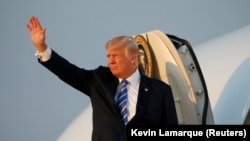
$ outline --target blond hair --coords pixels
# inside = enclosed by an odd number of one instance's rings
[[[130,36],[119,36],[115,37],[110,40],[106,43],[106,50],[108,50],[121,47],[125,47],[126,55],[126,56],[130,55],[134,55],[138,56],[139,54],[139,50],[138,45],[134,38]]]

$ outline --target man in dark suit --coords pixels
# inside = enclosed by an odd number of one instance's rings
[[[80,68],[72,64],[55,52],[55,51],[48,47],[45,41],[46,30],[41,25],[37,17],[31,17],[27,26],[33,44],[37,50],[36,55],[40,63],[56,75],[62,80],[73,87],[87,95],[91,101],[93,109],[93,122],[92,141],[101,141],[99,140],[110,141],[126,140],[126,127],[130,126],[154,126],[177,125],[178,121],[171,87],[167,84],[159,80],[147,77],[141,73],[138,68],[138,62],[139,50],[136,42],[133,37],[127,36],[119,36],[114,38],[107,42],[106,47],[108,62],[108,67],[100,66],[98,68],[91,70],[87,70],[83,68]],[[124,123],[120,115],[116,104],[119,98],[119,92],[116,90],[120,88],[119,83],[126,78],[128,83],[126,87],[126,91],[128,94],[126,100],[126,115],[125,117],[128,122]]]

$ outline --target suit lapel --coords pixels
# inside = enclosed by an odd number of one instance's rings
[[[147,105],[150,94],[151,89],[150,82],[146,77],[142,75],[141,77],[139,90],[138,95],[138,97],[136,109],[136,114],[134,118],[136,119],[136,118],[141,116],[141,114],[142,116],[144,112],[146,107],[148,107],[145,105]]]

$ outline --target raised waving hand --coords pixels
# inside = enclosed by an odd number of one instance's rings
[[[37,17],[33,16],[30,19],[28,25],[27,23],[27,28],[30,34],[30,37],[33,44],[37,49],[38,52],[42,52],[46,50],[47,49],[47,45],[45,41],[46,39],[46,29],[42,27]]]

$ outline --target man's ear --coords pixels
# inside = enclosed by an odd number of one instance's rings
[[[135,56],[132,56],[131,63],[134,64],[135,64],[136,58]]]

